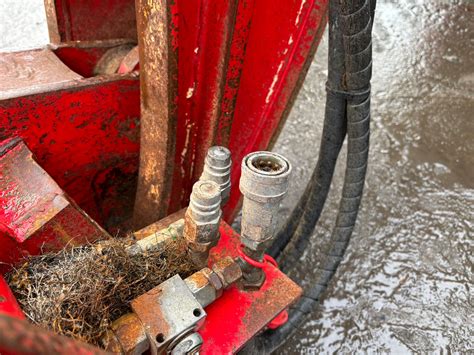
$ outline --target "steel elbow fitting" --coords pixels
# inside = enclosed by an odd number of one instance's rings
[[[258,151],[245,156],[242,162],[242,173],[240,181],[240,190],[244,197],[243,202],[241,236],[242,242],[252,258],[261,260],[265,251],[273,239],[278,217],[278,211],[280,203],[287,192],[292,168],[288,160],[284,157],[276,153],[264,151]]]

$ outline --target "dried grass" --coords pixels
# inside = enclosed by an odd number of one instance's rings
[[[126,250],[127,245],[124,241],[116,240],[64,250],[54,254],[49,254],[33,257],[8,275],[8,281],[24,312],[31,321],[59,333],[93,344],[100,346],[100,339],[111,323],[122,315],[130,311],[129,302],[177,273],[185,278],[194,271],[185,254],[184,242],[180,239],[168,242],[161,250],[131,256]]]

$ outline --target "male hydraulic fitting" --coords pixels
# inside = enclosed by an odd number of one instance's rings
[[[201,268],[206,267],[210,249],[217,244],[219,237],[219,226],[222,212],[220,207],[221,201],[221,193],[219,185],[213,181],[201,180],[194,184],[190,198],[190,203],[185,215],[185,222],[183,234],[188,246],[188,253],[191,259],[197,267]]]
[[[208,180],[216,182],[220,187],[222,200],[220,205],[224,205],[227,201],[229,197],[231,184],[230,178],[231,166],[232,164],[230,151],[226,147],[220,146],[213,146],[208,149],[202,174],[199,180]]]
[[[251,258],[262,262],[265,251],[273,241],[277,222],[279,205],[287,192],[290,174],[292,169],[288,160],[279,154],[265,151],[258,151],[245,156],[242,162],[242,173],[240,181],[240,189],[244,197],[243,201],[241,235],[241,240],[244,247],[244,253]],[[247,263],[243,262],[243,277],[244,285],[248,288],[258,288],[263,284],[265,276],[261,269],[253,267]]]

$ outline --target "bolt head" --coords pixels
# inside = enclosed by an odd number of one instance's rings
[[[239,264],[230,257],[226,257],[219,260],[212,266],[212,270],[219,276],[225,288],[226,288],[238,281],[242,278],[242,271]]]
[[[217,297],[217,291],[214,286],[209,280],[208,275],[212,272],[209,268],[205,268],[185,279],[186,284],[191,291],[202,307],[205,307],[214,301]]]
[[[185,215],[185,222],[184,227],[183,234],[188,243],[196,243],[203,244],[215,242],[219,239],[219,234],[220,212],[217,220],[205,223],[196,221],[191,214],[189,207]]]

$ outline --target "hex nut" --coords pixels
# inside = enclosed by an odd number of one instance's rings
[[[218,298],[222,295],[224,287],[224,286],[220,278],[215,272],[208,269],[206,269],[210,271],[208,274],[206,270],[206,276],[215,289],[217,293],[217,298]]]
[[[197,222],[193,217],[188,207],[188,209],[185,214],[185,222],[184,227],[183,234],[187,241],[201,244],[206,243],[213,242],[219,239],[219,231],[218,233],[220,218],[220,214],[218,219],[208,222]]]
[[[264,283],[266,279],[266,276],[264,272],[259,269],[257,270],[259,270],[257,273],[258,277],[254,280],[252,280],[244,278],[242,280],[242,286],[245,291],[257,291],[261,288]]]
[[[247,238],[245,236],[241,236],[241,241],[243,245],[247,248],[256,252],[259,252],[263,254],[263,253],[272,243],[274,238],[270,238],[265,240],[260,241]]]
[[[213,284],[209,281],[208,276],[212,271],[209,268],[205,268],[190,276],[184,280],[191,291],[202,307],[205,307],[211,303],[217,298],[218,292],[215,288]]]
[[[212,269],[220,278],[223,284],[224,288],[226,288],[238,281],[242,278],[242,271],[238,263],[230,257],[226,257],[219,260],[213,265]]]

